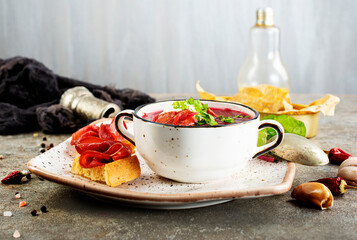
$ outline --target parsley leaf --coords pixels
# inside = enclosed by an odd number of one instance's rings
[[[236,116],[232,118],[232,117],[224,117],[223,115],[219,115],[218,118],[223,122],[230,123],[234,123],[234,119],[233,118],[236,118],[238,117]]]
[[[195,116],[196,121],[197,120],[196,124],[198,125],[202,125],[207,124],[211,126],[213,126],[218,125],[218,124],[213,116],[207,113],[208,107],[209,109],[208,104],[203,104],[198,100],[194,100],[191,96],[191,98],[185,101],[178,101],[173,103],[173,108],[176,109],[181,109],[183,110],[188,109],[192,110],[192,107],[189,106],[193,106],[193,107],[197,113]]]
[[[214,117],[206,112],[202,111],[201,112],[197,112],[199,113],[195,115],[195,117],[199,125],[207,124],[211,126],[214,126],[219,124],[216,122]]]
[[[176,109],[180,109],[184,110],[189,108],[189,107],[186,101],[177,101],[173,103],[173,108]]]

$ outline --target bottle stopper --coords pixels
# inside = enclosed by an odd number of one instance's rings
[[[95,119],[106,118],[111,117],[120,112],[120,108],[116,104],[105,101],[101,99],[95,97],[87,88],[80,86],[74,87],[67,90],[63,93],[60,100],[60,104],[70,109],[76,113],[79,117],[86,120],[91,119]]]
[[[256,15],[257,19],[256,25],[259,26],[274,26],[274,13],[272,8],[268,7],[264,8],[261,8],[257,9]]]

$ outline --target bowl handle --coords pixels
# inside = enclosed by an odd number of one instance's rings
[[[284,130],[282,126],[279,122],[272,120],[261,120],[258,128],[259,130],[261,129],[268,128],[272,128],[276,131],[277,135],[277,137],[274,141],[259,147],[258,148],[258,152],[252,157],[255,158],[275,148],[283,141],[284,135]]]
[[[135,146],[134,135],[134,133],[129,131],[126,126],[125,121],[124,123],[124,118],[129,118],[131,122],[132,120],[133,122],[133,116],[134,110],[123,110],[116,115],[114,124],[116,129],[121,135]]]

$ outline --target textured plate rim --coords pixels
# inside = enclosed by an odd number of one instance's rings
[[[295,164],[291,162],[288,162],[286,172],[282,182],[278,184],[260,187],[234,190],[222,190],[203,192],[186,193],[168,194],[132,191],[127,189],[110,187],[105,184],[92,181],[90,182],[76,178],[64,176],[44,169],[37,166],[34,163],[37,157],[37,156],[28,162],[27,167],[31,172],[44,179],[82,191],[121,200],[152,202],[183,203],[188,203],[212,200],[235,199],[245,197],[260,197],[283,194],[290,190],[295,176]],[[108,121],[108,119],[102,119],[91,123],[93,124],[97,124],[101,122]],[[79,176],[77,177],[84,178]]]
[[[28,168],[31,172],[44,179],[80,190],[81,191],[102,195],[114,198],[140,201],[169,202],[194,202],[208,200],[231,199],[253,196],[251,197],[274,195],[282,194],[290,190],[295,176],[295,164],[291,162],[287,163],[287,169],[283,181],[279,184],[255,188],[232,190],[223,190],[204,192],[186,193],[168,194],[144,192],[138,192],[120,188],[112,188],[104,184],[93,182],[82,181],[76,178],[72,178],[48,171],[39,167],[34,164],[35,158],[28,161]]]

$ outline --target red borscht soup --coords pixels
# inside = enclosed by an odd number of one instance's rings
[[[207,111],[203,113],[208,118],[213,121],[207,122],[200,121],[200,117],[197,116],[202,113],[192,111],[188,109],[176,111],[170,111],[164,112],[163,110],[149,113],[146,113],[141,117],[147,120],[159,123],[182,126],[213,126],[218,125],[218,126],[241,122],[254,118],[246,113],[228,108],[218,108],[212,107],[207,109]]]

